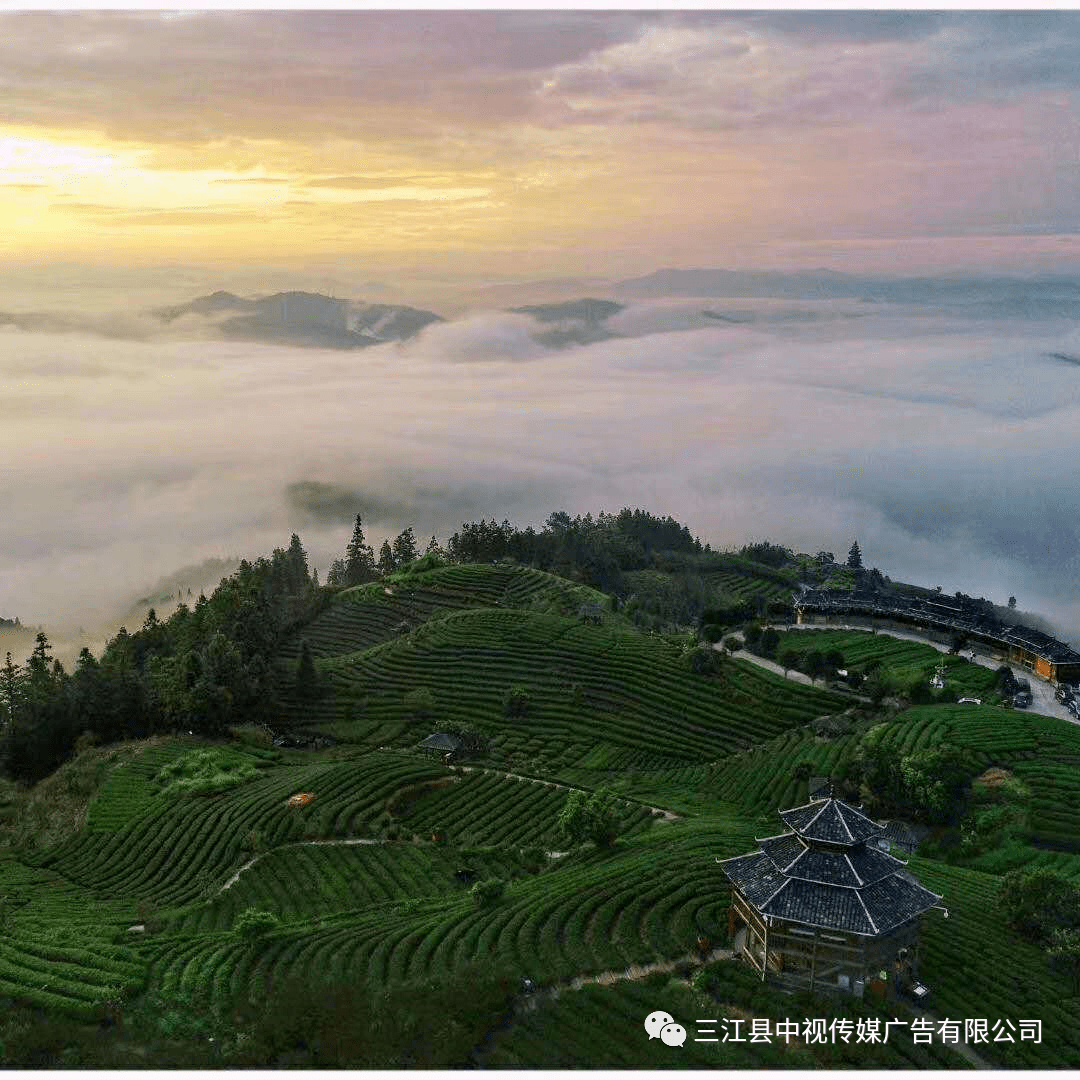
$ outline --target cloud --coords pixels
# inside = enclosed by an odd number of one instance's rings
[[[389,187],[402,187],[423,184],[430,181],[432,177],[418,176],[336,176],[315,178],[305,181],[303,186],[310,188],[325,188],[351,190],[363,190]]]
[[[231,177],[229,178],[221,178],[210,181],[215,184],[250,184],[273,185],[288,184],[293,182],[289,177]]]
[[[442,537],[479,515],[538,524],[556,507],[578,512],[636,506],[674,515],[717,547],[768,537],[807,550],[845,551],[857,535],[867,560],[891,576],[1003,600],[1009,595],[1056,618],[1065,637],[1080,637],[1080,607],[1072,588],[1080,569],[1080,479],[1068,465],[1077,455],[1080,385],[1077,369],[1046,354],[1080,355],[1080,333],[1066,324],[1000,321],[994,327],[892,305],[864,305],[864,318],[850,318],[851,304],[740,301],[731,307],[749,320],[680,327],[667,305],[634,305],[613,318],[652,332],[554,350],[535,340],[544,325],[525,315],[487,312],[429,327],[412,340],[352,353],[222,342],[128,341],[13,331],[0,335],[0,445],[11,492],[0,522],[0,615],[34,624],[110,626],[161,576],[208,559],[265,554],[297,530],[320,570],[342,553],[358,511],[376,545],[405,526]]]

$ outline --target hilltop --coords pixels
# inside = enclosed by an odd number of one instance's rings
[[[924,839],[908,868],[949,906],[923,920],[924,975],[937,1014],[1042,1019],[1044,1041],[979,1046],[981,1058],[996,1066],[1077,1067],[1076,988],[1042,941],[999,901],[1008,871],[1080,883],[1079,727],[1052,718],[937,699],[915,708],[901,691],[935,670],[935,650],[867,631],[847,631],[822,647],[834,672],[810,687],[705,642],[739,635],[760,648],[770,610],[783,617],[799,575],[836,586],[845,568],[768,543],[716,554],[676,522],[631,511],[587,520],[555,515],[540,533],[474,522],[421,558],[408,530],[374,560],[359,524],[328,585],[315,584],[298,537],[270,558],[242,563],[211,596],[113,642],[69,677],[32,658],[16,693],[16,731],[28,716],[52,717],[48,686],[126,704],[121,727],[100,726],[55,773],[32,786],[0,785],[0,995],[11,1005],[0,1026],[6,1062],[79,1066],[400,1066],[663,1067],[672,1060],[640,1030],[643,1016],[657,1006],[681,1016],[910,1016],[902,1000],[880,1006],[843,996],[789,998],[729,958],[727,880],[714,860],[747,852],[778,828],[776,809],[806,802],[814,775],[877,817],[907,821]],[[940,1039],[927,1047],[895,1034],[886,1046],[766,1045],[686,1045],[682,1066],[956,1068],[968,1063]],[[875,705],[834,678],[840,662],[885,686]],[[995,675],[954,656],[945,670],[949,685]],[[418,745],[434,732],[452,735],[461,749],[448,760]]]
[[[432,312],[402,305],[391,305],[339,299],[316,293],[293,291],[245,299],[225,291],[218,291],[183,304],[157,309],[152,314],[166,325],[189,316],[211,322],[217,333],[227,338],[267,343],[336,348],[362,348],[388,341],[406,340],[430,324],[443,321],[442,317]]]

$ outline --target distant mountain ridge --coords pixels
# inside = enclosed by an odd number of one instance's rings
[[[374,304],[331,297],[318,293],[291,291],[255,298],[243,298],[226,291],[217,291],[183,304],[157,309],[151,313],[167,325],[186,316],[221,317],[216,326],[226,338],[267,343],[338,348],[360,348],[410,338],[429,324],[444,321],[437,313],[403,305]]]
[[[952,275],[914,277],[850,274],[823,268],[792,271],[741,271],[717,268],[665,268],[646,275],[615,282],[610,290],[619,299],[640,300],[685,297],[766,297],[800,300],[851,299],[872,302],[920,304],[942,304],[963,308],[980,314],[1077,317],[1080,313],[1080,280],[1065,275],[1043,275],[1035,277]]]
[[[607,320],[624,309],[624,305],[610,300],[587,297],[560,302],[520,306],[509,309],[514,313],[528,315],[548,328],[534,335],[535,340],[550,347],[558,348],[574,344],[587,344],[616,336],[606,326]]]

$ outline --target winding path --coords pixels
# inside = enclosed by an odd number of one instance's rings
[[[550,787],[570,791],[581,791],[591,795],[590,789],[580,788],[576,786],[510,772],[487,766],[477,766],[455,765],[454,767],[466,772],[486,772],[522,781],[537,783]],[[680,816],[669,810],[660,807],[646,806],[651,812],[661,814],[665,820],[671,821],[678,820]],[[637,801],[620,797],[621,801],[631,803]],[[641,802],[637,805],[646,805]]]

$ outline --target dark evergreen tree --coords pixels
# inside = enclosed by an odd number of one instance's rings
[[[297,533],[292,533],[286,555],[286,571],[288,584],[293,592],[298,592],[310,585],[310,580],[307,554]]]
[[[401,567],[413,561],[420,556],[413,529],[410,525],[396,537],[393,543],[392,553],[397,567]]]
[[[14,665],[10,651],[7,651],[4,665],[0,672],[0,722],[0,727],[11,725],[18,712],[18,706],[21,695],[21,685],[24,677],[20,668]]]
[[[383,575],[393,573],[396,568],[396,564],[394,556],[389,540],[384,540],[381,548],[377,568]]]
[[[373,550],[366,542],[362,525],[361,515],[357,514],[352,537],[346,549],[345,568],[345,584],[350,586],[360,584],[373,580],[377,577]]]
[[[856,539],[849,550],[846,566],[850,568],[858,570],[863,568],[861,551]]]

